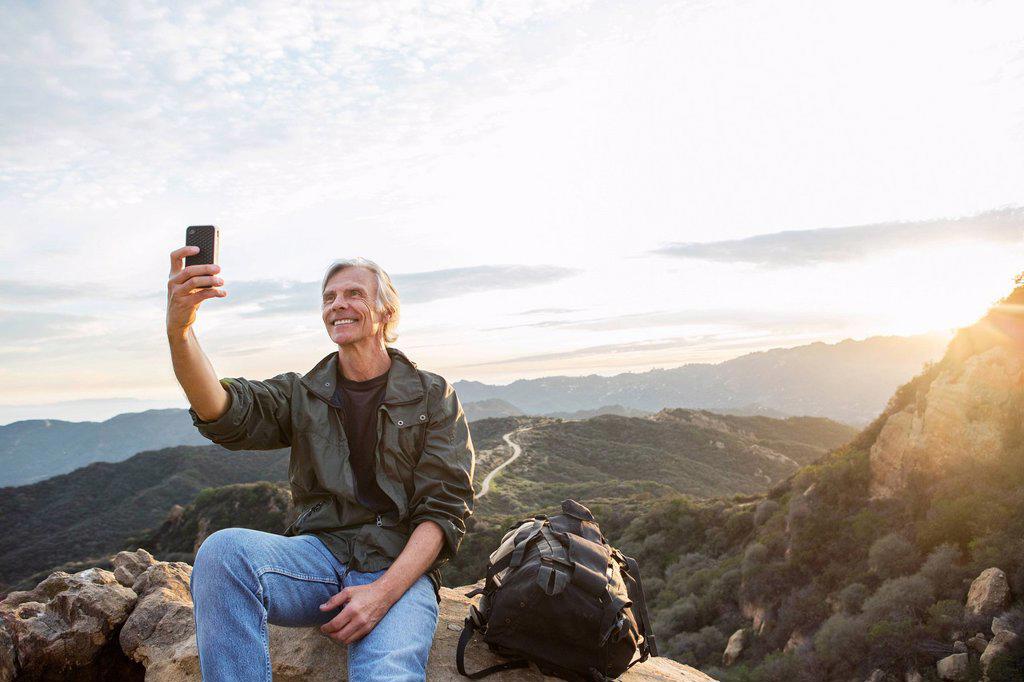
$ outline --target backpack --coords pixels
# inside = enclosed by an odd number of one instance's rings
[[[562,513],[552,516],[538,515],[510,526],[499,546],[489,557],[484,587],[471,590],[466,596],[483,595],[478,605],[471,605],[455,656],[459,673],[474,680],[496,672],[536,664],[541,672],[576,682],[604,682],[622,674],[631,666],[658,654],[647,610],[638,564],[607,543],[589,509],[571,499],[561,502]],[[477,630],[493,652],[517,659],[472,673],[465,672],[464,651]]]

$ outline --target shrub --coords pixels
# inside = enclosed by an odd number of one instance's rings
[[[962,589],[962,582],[967,576],[966,567],[962,565],[962,553],[957,546],[949,543],[944,543],[933,549],[925,560],[918,573],[928,579],[934,588],[937,596],[947,598],[959,597]]]
[[[782,649],[792,632],[810,633],[814,631],[821,622],[829,616],[829,610],[824,596],[816,584],[812,583],[792,592],[783,599],[778,611],[778,620],[769,638],[769,645],[773,648]]]
[[[931,583],[921,575],[896,577],[886,581],[863,603],[863,613],[869,623],[885,620],[901,621],[905,618],[920,619],[935,599]]]
[[[814,649],[824,669],[830,672],[829,679],[840,679],[850,676],[856,671],[867,652],[866,631],[865,624],[860,618],[843,614],[834,614],[823,624],[814,637]]]
[[[884,579],[912,573],[918,566],[920,562],[920,555],[916,547],[904,537],[896,532],[877,539],[870,548],[868,559],[870,568],[875,574]]]
[[[842,612],[851,615],[855,615],[860,612],[865,601],[870,593],[870,589],[861,583],[856,582],[848,585],[838,594],[837,599]]]
[[[756,575],[767,563],[769,554],[767,549],[764,545],[755,542],[750,544],[745,550],[741,567],[742,574],[744,579],[749,579]]]
[[[754,515],[754,525],[761,526],[769,520],[780,508],[780,504],[774,500],[769,499],[765,499],[758,504]]]
[[[965,625],[963,617],[964,611],[963,603],[959,600],[953,599],[947,599],[936,602],[927,609],[927,625],[930,637],[935,640],[942,641],[948,641],[953,632],[963,629]]]

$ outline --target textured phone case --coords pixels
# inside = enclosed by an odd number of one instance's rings
[[[186,245],[200,247],[200,251],[196,255],[186,256],[185,266],[204,264],[217,264],[219,253],[219,230],[214,226],[209,225],[205,226],[188,226],[186,236]],[[210,288],[206,286],[199,288]]]

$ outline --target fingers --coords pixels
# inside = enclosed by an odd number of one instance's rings
[[[215,264],[199,264],[185,267],[176,272],[173,272],[169,278],[169,283],[178,284],[182,283],[193,277],[203,275],[213,275],[220,272],[220,266]]]
[[[195,255],[200,251],[200,247],[192,245],[179,248],[171,252],[170,256],[171,262],[170,273],[172,276],[182,270],[185,257],[191,255]]]
[[[214,288],[204,288],[198,290],[183,297],[182,300],[189,305],[193,305],[210,298],[221,297],[227,297],[227,292],[223,290]]]
[[[320,605],[320,610],[325,611],[331,609],[340,607],[351,599],[351,591],[347,586],[329,598],[326,602]]]
[[[373,628],[368,616],[353,605],[349,604],[333,619],[320,627],[323,634],[336,641],[348,644],[364,636]]]
[[[369,623],[357,622],[357,618],[353,618],[342,630],[332,635],[331,638],[346,644],[350,644],[366,635],[370,631]]]

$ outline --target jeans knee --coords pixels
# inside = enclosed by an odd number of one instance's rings
[[[193,565],[193,575],[229,568],[243,558],[246,546],[245,537],[247,529],[230,527],[215,531],[204,540],[197,551]]]

